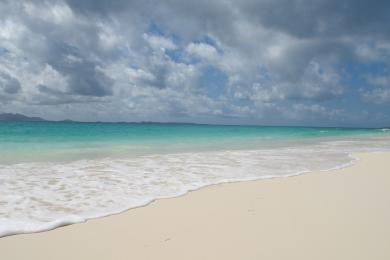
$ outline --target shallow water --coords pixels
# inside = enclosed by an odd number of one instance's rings
[[[353,161],[350,153],[390,150],[390,132],[380,129],[313,128],[291,127],[222,126],[179,124],[129,124],[21,122],[0,123],[0,236],[46,230],[67,224],[80,222],[87,219],[116,213],[135,207],[144,205],[158,198],[174,197],[204,186],[218,183],[295,175],[314,170],[326,170],[347,165]]]

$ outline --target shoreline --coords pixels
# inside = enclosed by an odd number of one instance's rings
[[[274,237],[271,231],[253,234],[250,227],[258,231],[272,225],[277,231],[280,223],[274,219],[284,218],[274,212],[253,210],[242,211],[242,205],[253,204],[252,208],[265,206],[256,198],[265,192],[266,197],[270,197],[266,203],[268,210],[278,208],[281,212],[295,203],[287,195],[294,197],[296,193],[303,195],[303,199],[314,194],[323,199],[328,195],[333,198],[333,202],[337,205],[337,199],[343,198],[343,193],[327,194],[323,186],[328,183],[331,187],[340,185],[340,179],[346,184],[351,183],[360,187],[372,181],[372,189],[390,183],[390,176],[385,176],[386,168],[390,169],[390,152],[377,152],[365,154],[353,154],[350,164],[340,169],[300,174],[291,178],[272,178],[215,184],[200,188],[177,197],[157,199],[147,205],[134,208],[125,212],[62,227],[50,231],[28,234],[14,235],[0,238],[0,250],[7,259],[32,259],[34,255],[39,259],[69,259],[73,258],[94,259],[127,259],[132,256],[138,259],[162,258],[157,255],[162,255],[168,259],[238,259],[254,259],[261,256],[266,256],[270,259],[281,259],[276,257],[280,252],[271,253],[266,250],[273,247],[265,242],[268,237]],[[384,225],[386,231],[382,240],[377,241],[386,244],[390,244],[390,224],[386,222],[362,222],[364,227],[369,230],[370,226]],[[211,237],[215,237],[214,243],[218,245],[229,243],[240,251],[243,255],[229,248],[213,251],[203,242]],[[203,254],[183,255],[179,248],[190,250],[200,245],[206,248]],[[355,203],[359,200],[367,200],[364,195],[357,193],[355,197],[351,197],[349,203],[355,206],[352,210],[365,211]],[[349,214],[341,208],[332,208],[332,203],[328,203],[329,210],[322,213],[332,216],[339,213]],[[216,234],[209,234],[209,230],[198,231],[207,227],[220,226],[219,221],[223,223],[227,221],[222,229],[218,228]],[[296,205],[307,209],[310,214],[312,207],[320,209],[315,201]],[[383,197],[370,197],[372,204],[384,199],[387,203],[390,192],[386,190]],[[390,217],[390,210],[388,205],[377,214],[370,216],[381,218],[383,214]],[[274,249],[290,248],[290,244],[276,243]],[[70,242],[71,248],[77,247],[82,252],[68,251],[65,241]],[[377,176],[367,177],[364,170],[380,176],[380,180],[373,179]],[[228,234],[247,238],[240,242],[228,236]],[[306,239],[293,231],[289,238],[299,237],[300,241]],[[383,248],[382,256],[390,257],[390,249]],[[294,211],[303,218],[299,221],[312,223],[313,219],[308,219]],[[389,259],[371,255],[367,252],[366,257],[377,259]],[[261,220],[264,216],[258,213],[270,214],[268,221]],[[100,253],[85,250],[95,246]],[[318,234],[327,233],[319,226],[311,226],[321,230]],[[170,243],[169,251],[160,245]],[[121,247],[117,248],[117,244],[129,246],[127,250]],[[345,193],[349,194],[351,187],[345,186]],[[357,259],[368,259],[353,255],[352,251],[347,251]],[[329,253],[327,258],[311,255],[317,259],[329,259]],[[274,200],[279,196],[285,197],[283,201]],[[197,228],[188,226],[187,219]],[[220,212],[214,209],[222,206],[218,204],[224,205]],[[198,222],[196,216],[202,217],[203,222]],[[237,215],[237,220],[231,219],[231,215]],[[80,248],[76,244],[88,243]],[[167,215],[172,218],[171,222],[166,219]],[[160,237],[167,236],[162,243]],[[260,220],[250,219],[253,215]],[[183,233],[183,229],[193,231]],[[262,241],[264,246],[255,242]],[[243,218],[249,222],[242,223]],[[286,230],[294,229],[293,225]],[[369,163],[368,169],[363,167]],[[335,241],[339,238],[331,236]],[[91,233],[97,236],[91,238]],[[364,182],[357,182],[362,178]],[[304,230],[307,234],[311,230]],[[150,244],[147,248],[143,244]],[[363,248],[356,248],[360,252]],[[51,248],[46,250],[45,245]],[[246,232],[241,232],[242,227]],[[288,192],[295,189],[293,193]]]
[[[303,171],[286,175],[276,176],[278,175],[270,175],[259,177],[248,178],[246,179],[228,180],[201,186],[197,188],[188,190],[182,193],[173,196],[159,197],[153,199],[149,201],[144,204],[137,206],[130,207],[123,210],[118,211],[103,215],[92,216],[84,219],[80,216],[75,217],[80,219],[72,221],[68,220],[58,220],[49,224],[47,228],[42,228],[36,231],[26,231],[16,232],[18,231],[7,232],[11,234],[6,234],[0,233],[0,239],[5,237],[22,235],[33,234],[52,231],[53,230],[71,225],[80,224],[88,222],[88,221],[112,216],[125,213],[128,211],[133,210],[139,208],[146,207],[160,200],[173,199],[185,196],[190,193],[199,191],[203,189],[219,185],[250,182],[254,182],[263,180],[279,178],[287,178],[310,174],[317,171],[307,170],[307,171]],[[355,153],[347,152],[349,153],[345,153],[349,159],[349,161],[345,163],[332,167],[328,169],[318,170],[318,172],[326,172],[338,170],[345,168],[354,166],[361,158]],[[369,154],[376,153],[383,153],[388,151],[373,151]]]

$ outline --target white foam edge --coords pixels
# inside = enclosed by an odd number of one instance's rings
[[[346,152],[345,154],[350,158],[350,161],[330,168],[317,170],[307,170],[285,175],[266,175],[258,177],[251,177],[240,179],[228,180],[230,179],[223,180],[212,184],[208,184],[197,188],[187,190],[172,196],[161,196],[144,202],[139,205],[133,206],[123,209],[105,214],[92,215],[86,218],[76,215],[71,215],[66,218],[61,219],[47,223],[38,227],[24,228],[12,228],[0,232],[0,238],[2,237],[25,234],[38,233],[52,230],[58,228],[74,224],[86,222],[86,221],[110,216],[120,214],[136,208],[144,207],[158,200],[175,198],[183,196],[191,192],[197,191],[201,189],[223,184],[236,183],[261,180],[265,179],[282,178],[287,178],[317,172],[328,172],[338,170],[352,166],[361,159],[356,153],[350,153]],[[359,153],[360,154],[388,152],[390,151],[390,149],[379,149],[374,151]]]

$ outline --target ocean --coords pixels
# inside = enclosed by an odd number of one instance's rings
[[[241,126],[148,123],[87,123],[65,122],[0,122],[0,237],[9,235],[42,231],[94,218],[122,212],[128,209],[145,205],[156,199],[174,197],[205,186],[222,183],[269,178],[294,176],[312,171],[325,171],[350,165],[356,160],[352,154],[364,152],[385,151],[390,150],[390,131],[384,129],[289,127]]]

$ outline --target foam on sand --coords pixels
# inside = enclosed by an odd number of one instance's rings
[[[235,150],[148,155],[124,159],[111,158],[90,160],[82,160],[64,163],[47,162],[24,163],[9,165],[3,165],[0,169],[0,236],[42,231],[124,211],[128,209],[145,205],[156,199],[179,196],[189,191],[213,184],[256,179],[291,176],[317,170],[327,170],[350,165],[354,160],[350,153],[386,150],[390,148],[390,139],[386,137],[373,137],[362,140],[345,140],[331,141],[273,149]]]

